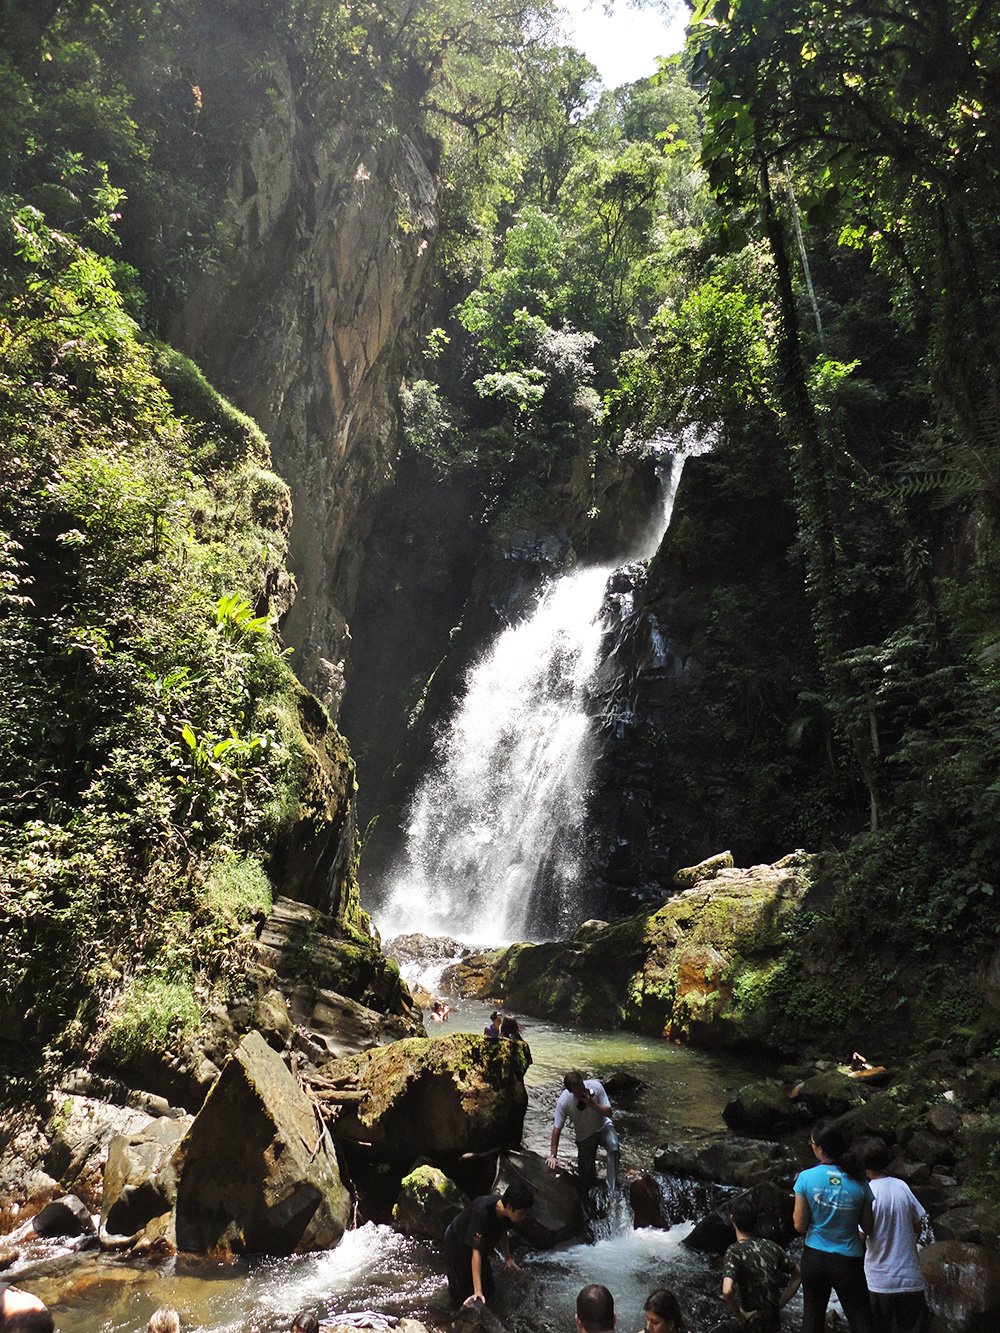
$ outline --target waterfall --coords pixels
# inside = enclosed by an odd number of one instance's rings
[[[491,944],[563,934],[578,924],[587,905],[582,876],[586,803],[594,750],[587,692],[601,656],[605,587],[616,566],[585,567],[557,576],[542,588],[532,613],[500,633],[465,677],[462,701],[446,733],[438,739],[431,767],[415,794],[407,817],[405,845],[391,872],[377,918],[384,936],[417,931]],[[661,505],[630,556],[640,559],[653,554],[668,526],[684,457],[664,452],[660,460]]]

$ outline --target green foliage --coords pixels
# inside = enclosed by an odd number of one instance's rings
[[[259,916],[268,914],[273,903],[270,882],[259,861],[255,858],[228,851],[213,864],[206,879],[204,893],[205,905],[211,914],[223,920],[247,921]]]
[[[192,1037],[197,1031],[201,1021],[201,1010],[193,990],[190,978],[171,978],[154,975],[131,979],[112,1009],[102,1039],[101,1054],[122,1063],[145,1053],[167,1054],[176,1044]]]

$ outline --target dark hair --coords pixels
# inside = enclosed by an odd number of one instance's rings
[[[518,1040],[521,1039],[521,1030],[517,1020],[512,1016],[507,1016],[503,1018],[500,1029],[500,1036]]]
[[[320,1325],[318,1317],[311,1311],[302,1311],[295,1315],[290,1328],[290,1333],[319,1333]]]
[[[652,1313],[667,1321],[673,1322],[680,1331],[683,1322],[677,1297],[670,1291],[665,1289],[656,1289],[648,1297],[643,1308],[645,1312]]]
[[[590,1284],[581,1289],[576,1300],[576,1314],[586,1333],[609,1333],[614,1329],[615,1321],[614,1304],[612,1294],[604,1285]]]
[[[490,1017],[492,1023],[501,1016],[499,1011],[491,1011]]]
[[[758,1207],[752,1193],[746,1192],[733,1199],[730,1208],[730,1217],[734,1227],[747,1234],[755,1235],[758,1218]]]
[[[53,1317],[50,1311],[46,1309],[33,1309],[21,1311],[5,1317],[0,1317],[0,1325],[5,1333],[54,1333],[54,1326]]]
[[[884,1139],[876,1136],[869,1136],[856,1141],[852,1146],[852,1155],[856,1158],[863,1169],[878,1172],[887,1171],[891,1160],[890,1151]]]
[[[530,1187],[522,1181],[517,1180],[508,1185],[501,1197],[501,1201],[510,1211],[518,1211],[532,1208],[534,1204],[534,1194]]]
[[[864,1171],[852,1152],[848,1150],[846,1137],[834,1120],[828,1118],[816,1121],[811,1133],[811,1141],[827,1157],[846,1174],[855,1179],[864,1180]]]
[[[567,1073],[564,1078],[564,1087],[566,1091],[571,1091],[575,1088],[582,1086],[585,1082],[583,1074],[578,1070],[572,1070]]]

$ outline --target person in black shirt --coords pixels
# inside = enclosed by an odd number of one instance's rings
[[[520,1271],[511,1254],[507,1228],[524,1221],[534,1202],[534,1196],[529,1187],[520,1182],[513,1182],[501,1196],[487,1195],[476,1198],[449,1224],[444,1236],[444,1249],[450,1297],[454,1303],[468,1305],[487,1300],[492,1296],[494,1287],[490,1256],[499,1242],[505,1258],[505,1267],[510,1271]]]

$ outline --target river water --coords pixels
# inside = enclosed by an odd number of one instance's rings
[[[186,1329],[274,1333],[287,1328],[296,1309],[312,1308],[323,1317],[372,1309],[415,1318],[441,1328],[448,1319],[443,1269],[436,1247],[399,1236],[388,1227],[369,1223],[347,1234],[335,1251],[285,1260],[260,1260],[224,1265],[177,1259],[151,1264],[99,1256],[48,1256],[16,1277],[54,1308],[60,1333],[132,1333],[143,1328],[152,1310],[164,1303],[181,1311]],[[644,1084],[636,1093],[614,1097],[625,1171],[649,1169],[654,1148],[667,1139],[723,1131],[720,1112],[728,1091],[760,1073],[733,1059],[618,1032],[584,1032],[530,1020],[525,1032],[534,1059],[525,1080],[530,1100],[524,1128],[524,1146],[546,1153],[552,1109],[565,1069],[577,1067],[601,1077],[619,1071],[635,1075]],[[575,1296],[585,1282],[604,1282],[615,1294],[622,1333],[641,1328],[643,1300],[652,1288],[663,1285],[677,1290],[691,1329],[709,1329],[720,1315],[718,1265],[681,1244],[691,1225],[688,1219],[666,1230],[621,1228],[594,1243],[525,1254],[522,1273],[500,1281],[502,1301],[496,1312],[516,1330],[571,1329]],[[481,1031],[490,1006],[460,1001],[444,1031]],[[571,1141],[563,1145],[561,1157],[570,1165],[575,1153]],[[692,1217],[700,1201],[693,1198],[688,1211]],[[683,1190],[678,1211],[685,1212]]]

